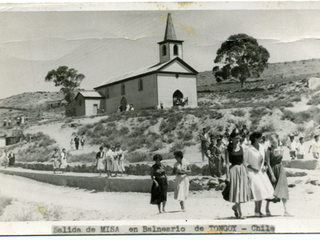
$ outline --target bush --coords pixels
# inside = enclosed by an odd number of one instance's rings
[[[261,126],[260,130],[262,133],[265,132],[275,132],[275,129],[272,123],[268,123],[270,124],[266,124],[262,126]]]
[[[233,111],[232,112],[231,114],[238,117],[244,117],[246,113],[244,110],[238,109]]]
[[[174,152],[173,153],[177,151],[181,151],[184,152],[184,143],[181,141],[176,141],[170,149],[170,152]]]
[[[89,163],[94,161],[92,160],[94,160],[96,156],[96,152],[90,152],[92,153],[88,153],[76,155],[68,154],[68,162],[78,162]],[[99,150],[100,149],[97,149],[97,153]]]
[[[126,154],[125,158],[128,162],[132,163],[144,161],[148,161],[152,160],[151,155],[151,154],[140,152],[133,152],[135,153]]]

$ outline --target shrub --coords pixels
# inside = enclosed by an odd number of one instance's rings
[[[76,155],[69,154],[68,157],[68,162],[79,162],[88,163],[93,162],[94,158],[95,160],[96,152],[90,152],[92,153],[87,153]],[[99,151],[97,148],[97,152]]]
[[[171,150],[169,151],[174,153],[176,151],[182,151],[183,153],[184,149],[184,143],[181,141],[176,141],[170,149]]]
[[[215,111],[211,111],[209,117],[211,119],[221,119],[223,116],[223,114]]]
[[[150,147],[150,151],[156,151],[163,148],[163,143],[159,141],[155,141]]]
[[[246,113],[244,110],[238,109],[236,110],[234,110],[231,114],[238,117],[244,117]]]
[[[260,130],[262,133],[265,132],[275,132],[275,129],[272,123],[268,123],[270,124],[266,124],[262,126],[261,126]]]
[[[133,152],[135,153],[126,154],[125,158],[128,162],[132,163],[144,161],[148,161],[151,160],[151,154],[140,152]]]
[[[119,131],[120,134],[123,135],[127,135],[129,132],[129,128],[124,126],[125,127],[122,127]]]

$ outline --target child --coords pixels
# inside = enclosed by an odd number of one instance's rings
[[[311,148],[312,148],[313,156],[314,158],[318,160],[319,158],[319,152],[320,148],[319,135],[315,135],[314,137],[314,141],[313,141],[312,145],[310,145],[308,153],[310,153]]]
[[[299,138],[299,143],[297,145],[297,159],[304,159],[304,154],[305,156],[304,150],[304,146],[305,148],[304,143],[304,138],[302,137]]]

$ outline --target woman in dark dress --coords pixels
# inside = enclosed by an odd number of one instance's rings
[[[273,203],[279,202],[282,200],[284,208],[284,215],[289,215],[286,208],[286,203],[289,198],[289,194],[286,173],[282,164],[283,153],[283,149],[279,145],[279,140],[278,135],[274,134],[270,137],[271,146],[267,152],[268,166],[268,170],[267,174],[274,188],[274,199],[267,199],[266,214],[270,216],[271,215],[269,207],[270,202],[275,202]]]
[[[224,196],[226,200],[236,204],[232,208],[236,217],[238,218],[242,218],[241,206],[240,204],[250,201],[252,199],[252,195],[249,183],[247,170],[245,165],[243,163],[243,149],[240,144],[241,137],[238,129],[234,129],[231,134],[230,137],[231,140],[225,152],[225,156],[227,168],[227,179],[230,183],[230,190],[227,194],[227,196]],[[231,166],[228,164],[231,163]]]
[[[153,159],[156,163],[152,166],[151,171],[151,178],[153,182],[151,190],[151,199],[150,203],[158,205],[158,209],[160,214],[161,212],[161,202],[162,204],[162,211],[165,212],[165,207],[167,199],[167,189],[168,187],[167,182],[167,178],[163,164],[161,164],[162,156],[158,154],[156,154]]]

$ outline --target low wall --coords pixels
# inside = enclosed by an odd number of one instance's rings
[[[84,189],[91,190],[109,192],[142,192],[146,193],[151,191],[152,182],[149,176],[139,177],[112,177],[108,178],[104,177],[100,178],[95,174],[88,174],[81,176],[82,174],[67,173],[63,174],[54,174],[50,172],[31,171],[18,169],[0,169],[0,173],[24,177],[38,181],[55,185],[61,186],[76,187]],[[168,182],[168,191],[174,191],[174,177],[169,177]],[[191,180],[190,190],[201,190],[204,188],[199,184],[194,184]]]
[[[318,164],[318,160],[285,160],[287,161],[283,161],[283,166],[287,168],[294,168],[310,170],[315,170],[317,168]]]

